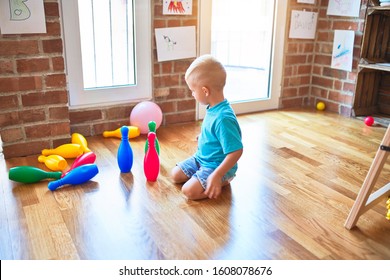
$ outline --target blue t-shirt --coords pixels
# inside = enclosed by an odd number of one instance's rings
[[[243,145],[241,139],[241,131],[235,114],[232,108],[226,99],[225,100],[211,108],[207,108],[206,114],[201,127],[201,133],[198,139],[198,149],[194,155],[200,164],[201,166],[214,169],[219,166],[228,154],[243,148]],[[228,175],[233,176],[237,169],[237,164],[228,172]]]

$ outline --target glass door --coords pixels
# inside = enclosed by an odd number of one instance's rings
[[[213,55],[223,63],[227,71],[227,81],[225,89],[225,96],[231,104],[237,114],[274,109],[278,108],[282,71],[283,46],[286,20],[287,0],[270,1],[266,0],[200,0],[200,55],[208,53]],[[203,118],[205,110],[204,106],[198,105],[198,119]]]

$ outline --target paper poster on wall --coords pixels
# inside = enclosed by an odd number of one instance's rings
[[[331,68],[343,70],[348,71],[352,71],[353,53],[353,48],[354,42],[355,32],[351,30],[335,30],[332,57]]]
[[[37,33],[46,33],[46,27],[44,7],[43,0],[27,0],[23,1],[13,0],[2,0],[0,3],[0,28],[2,34],[14,34]]]
[[[166,15],[191,15],[192,13],[192,4],[193,0],[179,0],[173,1],[167,0],[163,0],[163,14]]]
[[[184,27],[161,28],[155,29],[155,34],[157,50],[158,61],[164,61],[181,59],[195,57],[196,55],[196,35],[195,26],[188,26]]]
[[[315,4],[315,1],[317,0],[297,0],[298,3],[304,3],[311,4]]]
[[[327,11],[327,15],[344,16],[353,17],[357,17],[359,16],[360,8],[360,0],[329,0]]]
[[[304,11],[292,10],[290,29],[289,34],[289,38],[309,39],[313,39],[315,38],[315,34],[317,22],[318,13],[314,12]]]

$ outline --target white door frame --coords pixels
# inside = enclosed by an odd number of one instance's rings
[[[271,98],[269,99],[252,101],[237,103],[233,103],[232,106],[236,114],[240,114],[275,109],[279,108],[279,101],[281,90],[283,67],[285,33],[287,18],[287,10],[288,0],[276,0],[275,7],[275,15],[273,41],[273,47],[271,71],[270,86]],[[211,28],[212,0],[200,0],[199,5],[199,16],[198,45],[199,55],[207,54],[210,53],[211,43]],[[199,105],[197,102],[197,119],[203,119],[205,114],[205,106]]]

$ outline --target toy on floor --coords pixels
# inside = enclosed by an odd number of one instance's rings
[[[79,144],[81,147],[84,153],[92,151],[88,148],[88,144],[87,141],[83,135],[78,133],[73,133],[71,136],[71,143],[75,144]]]
[[[69,172],[77,167],[87,164],[91,164],[95,162],[96,158],[96,154],[91,151],[89,152],[87,152],[77,157],[72,164],[69,170],[66,171],[61,177],[61,178],[67,175]]]
[[[129,130],[127,126],[123,126],[121,129],[121,133],[122,137],[117,153],[117,160],[119,168],[122,173],[129,173],[131,170],[133,163],[133,153],[129,140],[128,136]]]
[[[137,104],[132,110],[130,114],[130,125],[134,126],[139,127],[141,134],[147,134],[149,131],[148,124],[151,120],[156,122],[156,129],[158,129],[162,122],[162,117],[163,117],[161,109],[158,105],[150,101],[144,101]]]
[[[115,130],[111,131],[104,131],[103,133],[103,137],[113,137],[120,138],[121,140],[122,136],[121,131],[121,127]],[[127,126],[129,130],[128,137],[129,138],[134,138],[139,136],[140,134],[140,130],[138,127],[134,126]]]
[[[153,132],[156,133],[156,123],[154,121],[150,121],[152,122],[149,122],[148,126],[149,128],[149,132]],[[156,134],[155,145],[156,149],[159,156],[160,151],[159,142]],[[144,149],[146,154],[148,147],[148,140],[146,140],[145,144],[145,148]]]
[[[53,149],[46,149],[42,150],[42,155],[46,156],[56,154],[54,155],[59,155],[63,157],[64,158],[75,158],[83,154],[83,150],[81,146],[79,144],[75,144],[71,143],[72,144],[64,144],[57,147]]]
[[[389,220],[390,220],[390,197],[389,197],[386,203],[387,210],[386,219]]]
[[[32,166],[16,166],[18,167],[14,167],[10,168],[9,173],[9,179],[17,182],[29,184],[30,183],[35,183],[45,179],[60,179],[62,174],[63,173],[59,171],[55,172],[48,172],[39,168]]]
[[[45,164],[46,167],[53,171],[61,171],[65,169],[68,165],[67,161],[61,156],[57,155],[51,155],[47,156],[41,155],[38,157],[38,161]]]
[[[156,181],[159,174],[160,167],[160,163],[158,154],[155,145],[156,134],[153,132],[149,132],[147,141],[149,142],[148,149],[145,155],[144,160],[144,173],[147,180],[147,181],[154,182]]]
[[[326,107],[324,102],[318,102],[316,105],[316,109],[320,111],[323,111],[325,108]]]
[[[368,116],[364,119],[364,123],[368,126],[372,126],[373,125],[375,121],[373,117],[369,116]]]
[[[87,164],[75,168],[62,178],[58,180],[49,182],[48,186],[49,190],[53,191],[65,185],[75,185],[82,184],[88,181],[98,174],[99,171],[97,165],[93,164]]]

